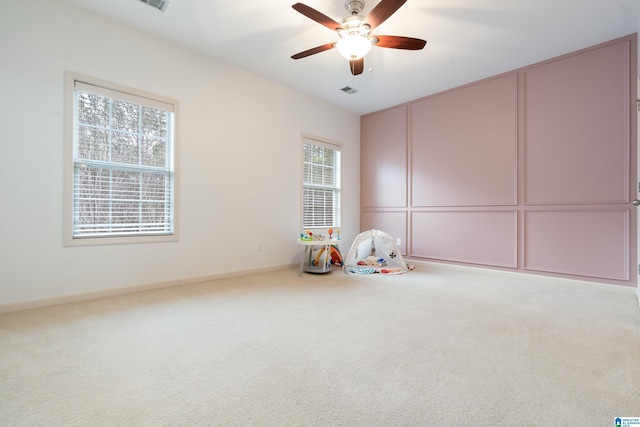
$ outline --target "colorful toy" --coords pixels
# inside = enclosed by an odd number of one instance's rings
[[[330,245],[330,262],[334,264],[338,264],[342,266],[344,265],[343,258],[337,245]],[[316,266],[320,265],[321,259],[324,252],[326,248],[322,247],[318,252],[316,259],[312,261],[312,265]]]
[[[332,263],[337,264],[344,266],[344,261],[341,253],[337,245],[332,245],[331,248],[331,257]]]

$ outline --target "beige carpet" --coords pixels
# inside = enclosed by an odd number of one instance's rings
[[[613,426],[614,416],[640,416],[640,316],[635,289],[420,263],[413,272],[398,276],[328,274],[298,278],[295,269],[0,315],[0,426],[515,426]]]

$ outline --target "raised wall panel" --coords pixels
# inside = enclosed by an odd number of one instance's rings
[[[451,211],[413,212],[411,219],[411,256],[426,258],[513,268],[517,267],[517,211]]]
[[[403,211],[397,212],[361,212],[361,231],[375,229],[383,231],[389,234],[395,239],[400,238],[401,242],[399,249],[402,255],[407,255],[407,213]]]
[[[636,110],[637,38],[635,34],[494,77],[416,100],[390,110],[363,116],[362,137],[362,227],[395,230],[395,226],[407,230],[408,255],[412,257],[514,269],[518,271],[628,285],[636,285],[637,231],[636,211],[629,206],[637,185],[637,114]],[[401,155],[388,147],[385,141],[405,139],[409,142]],[[408,129],[404,132],[395,126],[405,121]]]
[[[625,41],[617,44],[529,69],[524,72],[525,84],[525,203],[530,204],[610,203],[627,201],[629,192],[629,105],[629,42]]]
[[[461,206],[516,205],[517,199],[517,74],[512,74],[462,88],[412,104],[411,108],[412,162],[412,206],[420,207],[439,206]]]
[[[407,206],[407,107],[403,106],[397,108],[365,116],[362,119],[361,154],[361,204],[362,208],[375,207],[385,207],[390,208]]]
[[[531,211],[525,212],[524,221],[524,237],[525,269],[611,279],[627,280],[629,268],[627,262],[629,258],[629,210],[586,210]]]

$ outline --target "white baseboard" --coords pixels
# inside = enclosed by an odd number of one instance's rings
[[[195,277],[171,280],[162,282],[151,283],[95,290],[77,293],[59,295],[48,297],[25,300],[0,304],[0,314],[69,303],[90,300],[119,295],[185,285],[205,282],[235,277],[269,272],[286,269],[298,268],[299,264],[293,264],[289,265],[284,265],[231,272]]]

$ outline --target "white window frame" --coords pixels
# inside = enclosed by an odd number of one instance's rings
[[[342,169],[342,147],[339,143],[314,136],[302,135],[302,140],[300,146],[300,162],[301,168],[300,172],[301,194],[300,208],[301,206],[300,218],[301,230],[320,230],[326,233],[328,228],[340,228],[342,215],[342,193],[341,189]],[[304,208],[304,192],[306,187],[304,173],[304,162],[305,158],[304,149],[304,144],[309,144],[319,146],[328,149],[334,150],[339,153],[339,164],[336,170],[338,174],[336,181],[336,186],[334,187],[337,192],[337,199],[338,203],[337,214],[337,223],[330,225],[305,227]]]
[[[65,124],[64,128],[65,136],[64,181],[64,220],[63,229],[64,235],[63,242],[65,246],[78,246],[112,244],[165,242],[178,240],[178,203],[177,166],[178,162],[177,149],[177,118],[178,104],[176,100],[73,72],[67,71],[65,75]],[[102,235],[74,237],[74,174],[76,145],[75,140],[75,85],[89,85],[109,96],[114,93],[118,98],[153,107],[156,106],[171,107],[173,112],[173,120],[171,124],[172,138],[171,167],[173,171],[172,176],[173,204],[171,208],[172,217],[172,226],[170,231],[160,234],[135,233],[128,235]]]

